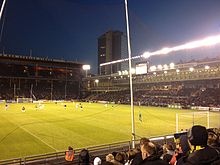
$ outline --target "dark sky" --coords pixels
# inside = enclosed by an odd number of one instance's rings
[[[124,0],[16,0],[7,0],[6,9],[4,13],[4,23],[2,36],[0,44],[0,52],[4,49],[5,53],[25,55],[29,55],[30,49],[32,49],[32,56],[37,56],[77,61],[90,64],[93,72],[97,70],[97,39],[100,35],[109,30],[119,30],[125,32],[125,23]],[[154,51],[161,48],[175,46],[190,41],[201,39],[207,36],[220,34],[220,0],[128,0],[130,21],[132,52],[132,56],[139,55],[145,51]],[[186,60],[190,58],[195,58],[187,52],[179,52],[168,56],[160,57],[154,57],[151,59],[152,63],[176,61],[181,59]],[[220,44],[210,51],[214,57],[220,50]],[[196,52],[202,56],[210,56],[205,53],[201,54]],[[3,23],[3,18],[1,22],[1,28]]]

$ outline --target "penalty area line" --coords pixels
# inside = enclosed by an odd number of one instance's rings
[[[44,141],[40,138],[26,129],[24,127],[20,126],[19,127],[29,134],[37,139],[48,146],[49,147],[57,152],[58,150],[49,144]]]

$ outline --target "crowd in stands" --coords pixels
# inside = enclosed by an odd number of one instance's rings
[[[220,88],[173,88],[169,89],[154,89],[140,90],[136,90],[133,92],[134,100],[134,104],[139,105],[139,104],[144,105],[159,106],[163,106],[165,107],[169,105],[179,105],[184,108],[187,108],[187,106],[199,106],[216,107],[220,107]],[[104,93],[97,93],[93,94],[86,98],[87,101],[91,100],[96,101],[106,101],[124,104],[130,104],[130,91],[128,90],[126,91],[112,91]]]
[[[39,81],[29,80],[25,80],[15,81],[13,82],[8,79],[0,79],[0,100],[16,100],[16,98],[33,98],[33,100],[41,100],[39,99],[48,100],[62,100],[67,99],[65,100],[75,99],[78,97],[79,93],[79,83],[77,82],[53,81],[53,82],[45,80]]]
[[[151,141],[147,138],[141,138],[139,147],[128,151],[122,152],[114,152],[110,153],[104,158],[100,157],[96,157],[92,159],[88,150],[86,149],[81,150],[79,156],[78,165],[100,165],[98,164],[106,165],[170,165],[220,165],[220,141],[219,137],[220,133],[220,130],[216,129],[207,129],[204,127],[199,125],[195,125],[190,129],[186,132],[174,134],[175,142],[171,142],[166,144],[161,145]]]

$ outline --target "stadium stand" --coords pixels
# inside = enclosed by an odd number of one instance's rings
[[[0,57],[0,100],[16,100],[16,98],[31,98],[35,100],[45,99],[48,100],[59,100],[64,99],[68,100],[77,98],[80,94],[80,87],[82,76],[82,64],[77,62],[68,61],[34,57],[1,54]]]
[[[188,108],[192,106],[220,107],[220,60],[212,60],[210,61],[204,61],[189,63],[181,64],[177,64],[175,69],[167,70],[160,70],[141,75],[133,75],[133,82],[134,104],[139,105],[163,106],[166,107],[170,105],[178,105],[184,108]],[[89,91],[90,95],[85,96],[85,101],[105,101],[126,104],[130,104],[129,79],[128,75],[124,75],[114,74],[115,75],[98,76],[86,78],[83,80],[85,91]],[[188,69],[193,66],[193,71]],[[98,84],[94,81],[98,79]]]

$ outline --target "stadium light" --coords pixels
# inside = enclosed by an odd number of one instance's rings
[[[131,73],[134,74],[136,73],[136,69],[135,68],[131,68]]]
[[[156,71],[156,66],[151,66],[150,69],[150,71]]]
[[[166,70],[168,70],[168,65],[166,63],[164,66],[163,64],[163,69]]]
[[[192,68],[191,66],[189,69],[190,72],[193,72],[194,70],[193,66]]]
[[[131,58],[130,59],[146,58],[150,58],[151,56],[160,55],[164,55],[173,52],[184,50],[193,49],[197,48],[210,46],[218,44],[220,44],[220,35],[217,35],[208,37],[205,38],[200,40],[189,42],[184,44],[169,48],[167,47],[161,49],[153,52],[145,52],[141,55],[135,56]],[[128,59],[130,58],[124,58],[126,59],[122,59],[105,63],[100,64],[100,66],[110,65],[111,64],[118,63],[126,61],[130,60]]]
[[[144,58],[149,58],[150,57],[150,53],[149,52],[145,52],[143,55]]]
[[[158,70],[162,70],[163,69],[162,65],[158,65],[157,68]]]
[[[98,87],[99,80],[98,79],[94,79],[96,80],[94,81],[97,87]]]
[[[164,74],[167,74],[167,71],[164,71]]]
[[[205,70],[211,69],[210,68],[207,64],[205,67]]]
[[[170,69],[174,69],[175,68],[175,64],[174,63],[170,63],[169,67],[170,65]]]
[[[128,75],[128,71],[126,69],[124,72],[125,75]]]
[[[82,67],[83,71],[84,69],[86,73],[86,78],[87,76],[88,69],[89,71],[91,69],[90,65],[83,65]]]
[[[178,69],[176,69],[176,72],[179,73],[181,71]]]

